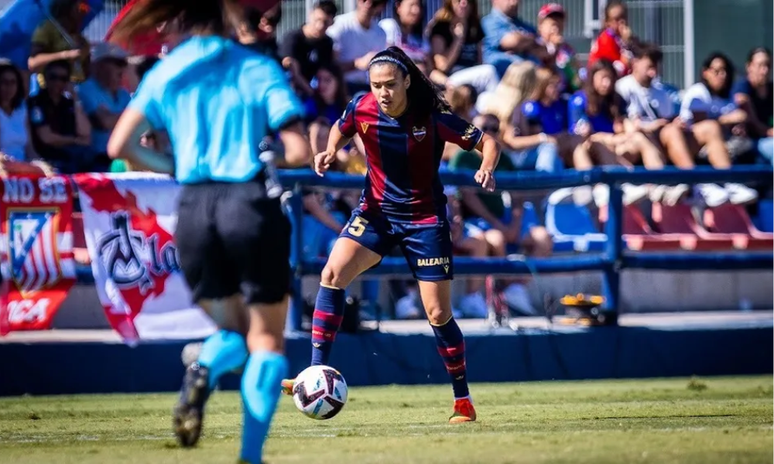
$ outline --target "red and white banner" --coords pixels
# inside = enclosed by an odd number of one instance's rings
[[[76,280],[73,252],[72,219],[72,188],[67,177],[57,176],[49,178],[36,175],[21,175],[4,178],[0,184],[0,266],[4,283],[1,290],[3,300],[0,304],[0,336],[15,330],[48,330],[54,317]]]
[[[178,254],[173,238],[177,220],[176,208],[179,186],[167,176],[144,173],[120,174],[81,174],[74,177],[80,193],[80,202],[83,215],[85,236],[98,294],[111,326],[128,342],[144,339],[177,339],[200,338],[210,335],[216,328],[210,318],[191,302],[191,295],[180,269]]]

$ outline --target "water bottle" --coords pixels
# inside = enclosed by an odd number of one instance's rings
[[[272,151],[265,151],[260,154],[259,159],[263,163],[266,176],[265,183],[268,198],[274,199],[280,197],[284,191],[279,178],[276,167],[274,163],[275,157],[275,153]]]

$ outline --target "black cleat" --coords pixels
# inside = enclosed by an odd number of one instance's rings
[[[194,447],[201,435],[205,404],[210,394],[208,370],[197,363],[193,363],[187,369],[185,374],[178,404],[173,408],[173,426],[174,432],[181,446],[186,447]]]

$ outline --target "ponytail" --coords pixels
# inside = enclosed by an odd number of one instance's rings
[[[115,27],[112,36],[119,43],[129,43],[149,32],[155,32],[160,25],[170,22],[177,21],[181,30],[186,31],[194,29],[207,29],[214,34],[228,35],[233,27],[241,18],[236,17],[240,10],[234,7],[238,3],[234,0],[138,0],[137,3]]]
[[[369,64],[369,68],[376,64],[392,64],[405,76],[409,76],[411,83],[407,91],[407,98],[414,112],[424,116],[434,111],[442,111],[451,112],[451,108],[432,82],[427,78],[407,55],[398,47],[392,46],[376,54]]]

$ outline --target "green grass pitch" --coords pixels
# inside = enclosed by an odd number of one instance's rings
[[[772,376],[724,378],[489,384],[471,385],[480,420],[474,424],[448,425],[452,395],[448,386],[398,386],[350,389],[349,403],[338,417],[328,421],[312,421],[296,411],[290,398],[283,398],[265,451],[266,463],[392,463],[405,464],[602,463],[715,464],[772,463]],[[208,405],[204,437],[197,448],[188,451],[177,447],[171,432],[170,411],[176,396],[171,394],[0,398],[0,463],[90,464],[143,463],[163,464],[236,463],[242,409],[236,392],[216,392]]]

